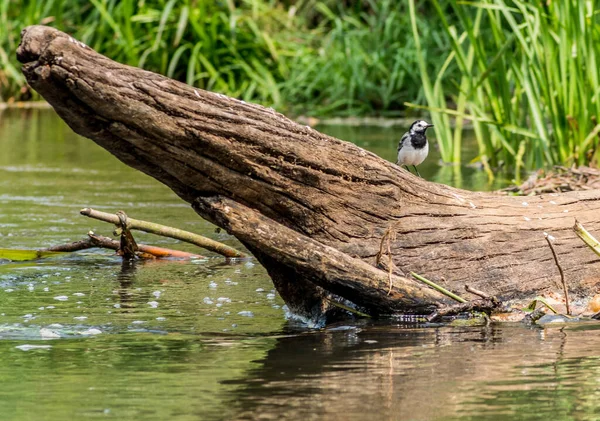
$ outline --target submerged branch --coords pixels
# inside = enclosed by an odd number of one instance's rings
[[[128,218],[127,223],[128,228],[171,238],[190,243],[230,258],[240,258],[247,257],[245,254],[235,249],[224,244],[203,236],[186,231],[150,222]],[[85,208],[80,211],[82,215],[117,225],[121,225],[118,215],[102,212],[89,208]]]
[[[94,248],[102,248],[114,250],[116,251],[120,249],[120,242],[104,236],[94,234],[93,232],[89,232],[86,239],[66,244],[59,245],[40,250],[40,252],[72,252]],[[138,251],[147,255],[150,255],[156,258],[195,258],[200,259],[206,257],[199,255],[181,251],[147,245],[138,244]]]
[[[490,298],[484,298],[444,307],[439,309],[427,317],[428,322],[432,322],[437,321],[444,317],[456,315],[463,313],[475,311],[486,313],[488,316],[494,310],[499,308],[501,304],[494,296]]]
[[[99,246],[95,245],[91,237],[89,237],[92,232],[88,233],[88,238],[79,241],[53,246],[39,250],[41,252],[73,252],[97,247]]]

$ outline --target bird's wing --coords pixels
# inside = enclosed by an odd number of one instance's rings
[[[397,152],[401,152],[400,151],[404,145],[404,142],[409,138],[409,134],[407,131],[402,137],[398,145],[398,146]]]

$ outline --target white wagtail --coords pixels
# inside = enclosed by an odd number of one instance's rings
[[[398,146],[397,165],[404,165],[408,169],[408,165],[412,165],[418,175],[420,176],[416,166],[422,163],[428,155],[429,147],[425,133],[428,128],[434,126],[422,120],[416,120],[410,127],[409,131],[404,134],[401,139]]]

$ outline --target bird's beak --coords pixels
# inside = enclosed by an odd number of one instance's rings
[[[433,124],[429,124],[428,123],[427,128],[431,127],[435,127],[434,126]]]

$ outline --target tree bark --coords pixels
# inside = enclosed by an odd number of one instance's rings
[[[56,29],[34,25],[23,30],[18,56],[29,84],[45,98],[74,131],[95,141],[123,162],[150,175],[173,189],[184,200],[193,204],[198,214],[235,235],[264,265],[289,308],[305,318],[323,320],[329,308],[325,297],[334,293],[373,314],[396,312],[432,312],[438,304],[448,304],[448,298],[407,277],[411,270],[461,295],[465,284],[503,298],[526,297],[557,289],[560,277],[543,234],[547,232],[557,238],[555,243],[571,293],[581,296],[597,289],[600,272],[600,260],[579,240],[571,228],[576,216],[591,232],[600,230],[600,190],[528,197],[511,197],[461,190],[423,180],[365,150],[296,123],[273,110],[195,88],[153,73],[116,63]]]

